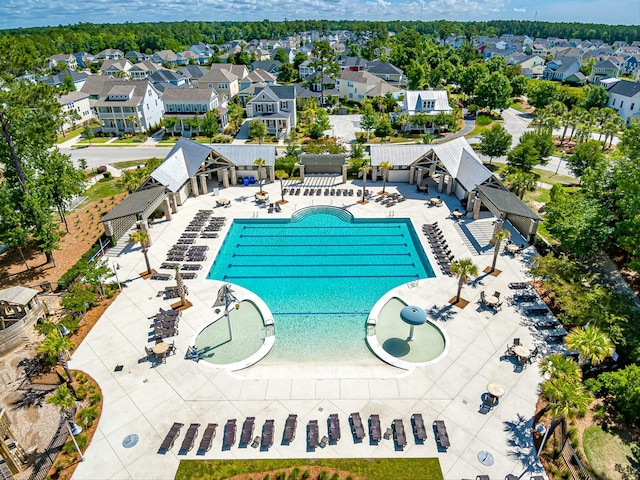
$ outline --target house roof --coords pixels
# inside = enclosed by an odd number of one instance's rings
[[[211,149],[237,166],[248,166],[253,165],[254,160],[260,158],[266,161],[266,166],[275,166],[276,148],[272,145],[216,145]]]
[[[398,74],[403,75],[403,70],[399,68],[388,62],[376,61],[369,64],[368,68],[368,72],[375,74]]]
[[[403,91],[399,88],[383,81],[378,83],[372,88],[366,92],[366,95],[370,97],[383,96],[389,93],[393,94],[402,92]]]
[[[536,220],[540,220],[542,219],[521,200],[515,195],[509,191],[485,185],[481,185],[476,188],[482,195],[500,211],[507,214],[515,215]]]
[[[50,76],[43,79],[43,82],[53,86],[60,85],[64,82],[64,78],[68,76],[72,78],[74,82],[85,81],[89,76],[86,72],[78,72],[71,70],[66,69],[61,71],[56,74]]]
[[[163,103],[180,102],[187,102],[210,103],[217,96],[217,92],[212,89],[202,89],[188,88],[182,89],[170,88],[163,92]]]
[[[259,82],[264,82],[269,81],[274,82],[276,81],[276,77],[267,71],[259,68],[252,72],[246,77],[242,81]]]
[[[261,69],[269,72],[278,70],[282,63],[277,60],[268,60],[264,61],[256,61],[251,64],[251,69],[254,70]]]
[[[58,97],[58,102],[61,104],[66,104],[71,102],[75,102],[89,97],[89,94],[81,91],[74,91]]]
[[[608,92],[617,94],[622,96],[629,97],[633,97],[637,95],[640,91],[640,83],[626,80],[619,80],[610,88],[609,88]]]
[[[133,215],[141,214],[151,205],[157,200],[159,196],[164,196],[166,187],[162,186],[159,186],[148,189],[135,192],[128,196],[108,213],[104,215],[100,221],[103,222],[110,221],[115,219]]]
[[[553,70],[557,73],[564,73],[572,66],[577,62],[579,63],[578,59],[574,57],[560,56],[558,55],[551,61],[557,65],[557,69]]]
[[[226,70],[213,69],[207,72],[202,76],[199,80],[203,82],[232,82],[238,80],[238,76]]]
[[[162,163],[152,172],[150,176],[168,188],[172,192],[177,192],[187,180],[195,174],[207,158],[211,152],[211,148],[181,137]]]
[[[451,141],[431,146],[434,152],[447,170],[467,191],[471,191],[494,175],[484,165],[464,137],[460,137]]]
[[[405,97],[404,102],[406,106],[407,114],[412,115],[417,111],[422,110],[418,107],[422,102],[431,100],[436,102],[433,109],[434,113],[443,112],[448,112],[452,110],[448,102],[448,94],[446,90],[407,90],[405,93]]]
[[[130,72],[135,70],[146,71],[156,71],[161,69],[162,67],[154,63],[147,60],[144,61],[140,62],[139,62],[133,65],[131,69],[130,68]]]
[[[18,286],[15,286],[0,290],[0,302],[5,302],[18,305],[26,305],[38,294],[37,290],[26,287]]]
[[[171,70],[162,69],[154,72],[149,75],[149,77],[154,83],[167,82],[178,82],[186,79],[180,74]]]
[[[162,59],[164,61],[173,61],[177,60],[177,56],[176,53],[171,50],[160,50],[162,51],[155,52],[154,56],[155,55]]]
[[[119,70],[123,70],[128,71],[132,66],[131,62],[127,59],[106,59],[103,63],[100,68],[101,71],[105,71],[111,67],[115,68]]]
[[[350,71],[346,70],[341,73],[340,79],[344,80],[364,84],[371,85],[384,81],[379,78],[371,73],[364,71]]]
[[[196,79],[201,78],[204,74],[208,72],[208,70],[198,65],[187,65],[177,70],[182,76],[188,79],[194,78]]]
[[[408,166],[412,164],[417,160],[432,150],[432,145],[420,144],[413,145],[370,145],[371,166],[376,166],[383,162],[388,162],[395,166]]]
[[[619,68],[610,60],[608,59],[596,62],[593,66],[593,68],[617,70]]]

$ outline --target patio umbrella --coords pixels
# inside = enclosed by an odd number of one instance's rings
[[[505,391],[503,386],[497,383],[493,382],[494,383],[489,383],[487,386],[487,391],[491,394],[497,397],[502,397],[500,396],[504,395]]]
[[[427,319],[427,315],[424,309],[416,306],[406,306],[401,310],[400,315],[401,319],[406,323],[410,325],[410,333],[407,341],[413,340],[414,334],[414,327],[417,325],[422,325],[426,323]]]

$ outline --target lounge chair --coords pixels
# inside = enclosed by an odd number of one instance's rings
[[[484,395],[480,409],[481,414],[482,413],[487,413],[498,404],[498,398],[493,395],[489,393],[485,395]]]
[[[340,422],[337,414],[330,414],[329,419],[329,436],[331,441],[335,443],[340,440],[341,436]]]
[[[351,422],[351,426],[352,432],[356,439],[363,439],[365,436],[365,432],[360,415],[357,411],[349,416]]]
[[[158,280],[167,281],[172,279],[172,275],[168,274],[160,273],[155,273],[151,275],[150,279],[154,280]]]
[[[379,415],[375,414],[371,414],[369,418],[369,431],[370,437],[373,441],[378,442],[382,439],[382,435],[381,430]]]
[[[290,414],[287,419],[285,424],[284,437],[283,436],[284,441],[289,442],[293,441],[295,439],[295,435],[297,424],[297,415],[293,414]]]
[[[251,440],[253,436],[254,427],[255,421],[255,417],[247,417],[243,424],[240,442],[242,444],[248,444]]]
[[[229,419],[226,424],[224,429],[223,448],[229,448],[235,444],[236,438],[236,430],[237,428],[236,423],[236,419]]]
[[[487,475],[477,475],[475,480],[490,480],[490,477]]]
[[[411,418],[413,426],[413,432],[416,439],[423,441],[427,438],[427,434],[423,419],[422,414],[418,413],[414,413]]]
[[[525,289],[530,287],[530,284],[526,282],[513,282],[508,284],[508,288],[515,290],[520,290]]]
[[[436,441],[441,447],[445,449],[449,447],[450,443],[446,427],[445,422],[441,420],[435,420],[433,426],[434,424],[436,435]]]
[[[181,446],[180,451],[185,453],[190,451],[193,447],[195,439],[197,435],[200,424],[198,423],[192,423],[189,427],[186,434]]]
[[[505,477],[505,480],[519,480],[519,477],[515,475],[511,474],[507,474]]]
[[[268,448],[273,445],[274,431],[274,420],[266,420],[266,421],[263,427],[262,435],[261,444],[264,448]]]
[[[317,420],[310,420],[308,425],[307,432],[307,442],[309,448],[316,448],[319,444],[319,431],[318,424]]]
[[[536,476],[532,476],[531,475],[530,480],[544,480],[543,476],[539,475],[534,475]]]
[[[547,316],[550,312],[549,308],[543,307],[531,307],[533,308],[529,308],[525,309],[525,315],[530,316]]]
[[[215,436],[217,425],[216,423],[208,423],[198,448],[198,452],[203,454],[211,449],[212,441]]]
[[[407,441],[403,423],[402,419],[395,419],[393,422],[393,433],[394,439],[397,445],[403,447],[407,445]]]
[[[176,422],[175,421],[167,434],[164,439],[160,447],[161,451],[165,452],[171,449],[175,441],[180,432],[180,430],[184,424]]]

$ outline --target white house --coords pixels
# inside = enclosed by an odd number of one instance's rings
[[[287,136],[297,124],[295,87],[291,86],[268,85],[260,90],[257,90],[255,96],[247,102],[246,110],[248,118],[259,119],[267,128],[267,132],[272,135],[283,136]]]
[[[339,79],[337,79],[337,86],[340,98],[359,103],[366,97],[371,97],[388,93],[399,93],[401,90],[388,84],[383,80],[369,72],[363,71],[354,72],[350,71],[344,71]]]
[[[207,112],[217,110],[219,122],[222,130],[228,125],[227,114],[227,108],[222,106],[220,97],[215,90],[209,89],[191,89],[171,88],[165,90],[162,96],[165,113],[164,117],[176,117],[178,121],[175,127],[171,129],[172,132],[179,133],[185,137],[190,137],[195,133],[190,121],[195,117],[201,120]]]
[[[134,132],[147,132],[162,122],[164,107],[159,93],[148,80],[131,81],[112,79],[102,76],[90,76],[83,87],[82,92],[89,94],[93,113],[101,123],[103,132],[117,135]]]
[[[626,80],[619,80],[611,85],[607,90],[609,95],[607,102],[607,107],[616,110],[618,115],[628,123],[631,119],[640,117],[640,83]]]
[[[61,129],[65,131],[93,118],[93,114],[90,103],[89,94],[79,91],[75,91],[58,97],[58,102],[61,104],[63,117],[64,120]]]

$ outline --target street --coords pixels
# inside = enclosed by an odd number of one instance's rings
[[[76,149],[68,148],[61,148],[60,151],[64,154],[70,155],[75,166],[78,167],[80,159],[85,159],[89,168],[93,168],[117,162],[133,160],[143,160],[155,157],[164,159],[172,148],[170,147],[149,147],[145,146],[127,147],[110,147],[89,146],[89,147]]]

